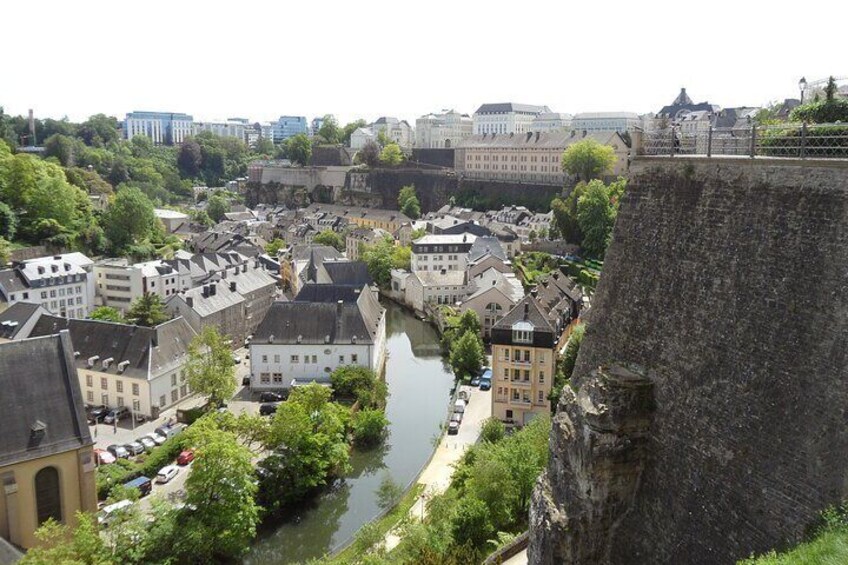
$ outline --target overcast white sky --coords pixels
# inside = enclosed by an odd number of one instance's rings
[[[497,1],[443,0],[277,1],[46,0],[3,3],[0,14],[4,50],[0,67],[0,105],[15,115],[33,108],[37,116],[81,120],[98,111],[122,118],[130,110],[186,111],[198,120],[240,116],[263,122],[284,114],[312,116],[334,113],[342,123],[361,117],[370,121],[384,114],[409,119],[447,107],[471,114],[481,103],[508,101],[547,105],[558,112],[605,111],[656,111],[685,87],[695,102],[707,101],[724,107],[755,105],[798,95],[797,80],[848,75],[848,49],[844,42],[848,2],[783,3],[745,0],[704,2],[670,1]]]

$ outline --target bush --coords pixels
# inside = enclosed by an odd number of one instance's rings
[[[387,394],[387,388],[385,383],[369,368],[356,365],[349,365],[336,368],[331,375],[331,381],[334,393],[339,397],[353,399],[359,402],[362,408],[384,405]]]
[[[486,503],[473,496],[466,496],[459,499],[451,519],[451,531],[455,545],[462,545],[469,543],[475,547],[482,547],[495,532],[494,527],[490,521],[489,510]]]
[[[97,468],[96,477],[96,486],[99,500],[104,500],[109,498],[112,488],[118,485],[122,485],[127,482],[142,475],[141,466],[137,463],[124,459],[118,459],[115,463],[107,465],[102,465]]]
[[[483,424],[481,431],[481,440],[492,443],[496,443],[505,437],[505,426],[501,421],[495,418],[488,418]]]
[[[154,449],[140,461],[142,475],[153,478],[158,471],[166,465],[172,463],[183,449],[183,445],[182,436],[177,436],[169,439],[160,446]]]
[[[359,446],[366,447],[375,445],[383,439],[388,424],[388,420],[383,412],[379,410],[363,409],[354,414],[352,421],[352,433],[354,443]]]

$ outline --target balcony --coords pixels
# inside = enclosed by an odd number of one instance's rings
[[[532,385],[532,381],[529,379],[518,379],[512,378],[509,382],[516,385],[526,386],[528,387]]]

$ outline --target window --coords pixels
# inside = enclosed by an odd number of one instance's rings
[[[544,398],[543,391],[538,391],[538,403],[542,403],[544,402]]]
[[[178,390],[175,389],[171,391],[171,401],[173,402],[177,402],[178,398]]]
[[[283,376],[282,373],[274,373],[273,376],[273,382],[276,384],[282,384],[283,380]]]
[[[530,371],[528,370],[524,370],[524,382],[529,382],[530,380]]]
[[[92,403],[94,402],[94,395],[93,391],[87,391],[87,402]]]
[[[340,355],[339,358],[339,364],[344,364],[345,360],[345,359],[344,355]]]
[[[261,373],[260,376],[260,383],[263,384],[269,384],[270,382],[270,373]]]
[[[133,400],[133,411],[138,412],[140,412],[140,401],[138,400]]]
[[[106,378],[105,377],[101,377],[100,382],[102,391],[103,390],[108,390],[108,383]]]
[[[275,354],[274,357],[274,363],[280,363],[280,356],[279,354]]]
[[[299,363],[299,355],[291,355],[291,361],[289,361],[293,364],[295,364]]]
[[[545,356],[544,352],[539,352],[537,355],[538,362],[540,363],[544,363],[545,361]]]
[[[51,466],[42,469],[35,475],[35,488],[38,522],[39,526],[51,518],[58,522],[62,522],[62,517],[59,474],[57,469]]]
[[[116,392],[121,393],[123,393],[123,383],[121,380],[117,380],[116,383]]]
[[[188,395],[187,385],[182,385],[180,388],[180,397],[184,397]]]
[[[173,387],[177,386],[177,376],[176,374],[172,374],[171,377],[171,386]]]
[[[353,364],[357,364],[358,362],[358,355],[356,354],[351,354],[351,363]]]
[[[117,398],[117,405],[118,407],[122,407],[125,406],[124,399],[123,397],[119,396]]]
[[[509,377],[509,369],[504,367],[503,372],[504,379],[508,379]]]
[[[544,371],[539,371],[539,382],[540,384],[544,384],[545,380],[545,376]]]
[[[510,353],[509,349],[504,349],[504,352],[503,357],[505,361],[509,361],[510,357]]]
[[[89,387],[93,387],[93,376],[90,374],[86,374],[86,386]]]
[[[530,360],[530,350],[525,350],[524,353],[524,360],[525,362],[529,362]]]
[[[317,364],[317,355],[312,355],[312,362],[313,364]]]
[[[166,406],[166,397],[165,395],[161,395],[160,398],[160,407],[162,407]]]
[[[139,386],[137,383],[133,383],[132,386],[132,393],[134,396],[138,396],[139,394]]]
[[[41,293],[41,297],[42,299],[46,299],[47,297],[47,293],[46,291],[42,291]]]
[[[262,355],[262,363],[267,363],[268,361],[268,356],[266,355]]]

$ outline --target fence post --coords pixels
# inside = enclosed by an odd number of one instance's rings
[[[807,126],[806,122],[802,122],[801,132],[800,159],[805,159],[806,140],[807,130]]]
[[[675,153],[675,144],[676,140],[675,135],[675,131],[673,127],[669,130],[670,132],[670,138],[669,155],[673,157]]]
[[[756,147],[756,123],[751,128],[751,136],[750,153],[750,157],[753,158],[755,157]]]
[[[708,132],[707,158],[711,157],[712,144],[713,132],[713,126],[710,126]]]

